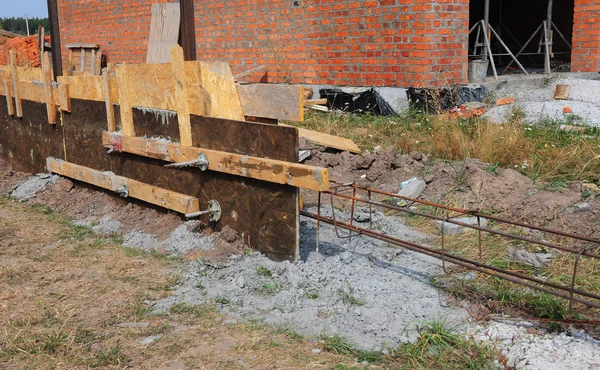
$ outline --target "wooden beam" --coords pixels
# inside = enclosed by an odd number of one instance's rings
[[[175,98],[180,137],[181,146],[192,146],[192,138],[190,118],[190,113],[187,96],[188,96],[184,70],[184,56],[182,47],[176,44],[171,51],[171,63],[173,78],[173,82],[175,93]]]
[[[16,66],[16,56],[14,50],[10,50],[9,54],[10,56],[10,62],[12,77],[13,90],[13,94],[15,102],[16,110],[16,117],[23,117],[22,105],[20,95],[20,86],[18,72]]]
[[[57,0],[47,0],[50,34],[52,42],[52,62],[54,77],[62,76],[63,72],[61,50],[61,43],[58,10]]]
[[[71,105],[69,91],[69,84],[58,83],[57,90],[55,94],[55,98],[61,111],[71,112]]]
[[[110,70],[106,67],[102,72],[103,85],[103,89],[106,108],[107,121],[108,127],[108,132],[112,132],[116,131],[116,125],[114,113],[114,108],[110,94],[109,80]]]
[[[47,158],[47,167],[48,171],[103,188],[111,191],[118,192],[125,185],[128,193],[128,197],[134,198],[184,214],[197,212],[200,210],[198,198],[175,192],[137,181],[108,172],[104,172],[100,171],[61,160],[53,158]]]
[[[182,47],[184,52],[184,59],[187,61],[191,61],[196,60],[196,43],[195,20],[195,9],[193,0],[179,0],[180,6],[180,12],[181,18],[180,22],[179,43]]]
[[[321,191],[328,190],[330,186],[329,183],[328,170],[323,168],[276,160],[254,157],[219,151],[192,147],[185,147],[181,145],[134,137],[128,137],[115,133],[103,133],[102,140],[102,145],[117,152],[124,152],[172,162],[187,162],[195,160],[203,152],[209,160],[208,170],[214,171],[281,184],[285,184],[297,187]]]
[[[319,132],[298,127],[299,136],[319,145],[353,153],[361,153],[360,149],[352,140],[332,135],[326,134]],[[292,127],[292,126],[284,124],[280,124],[281,126]]]
[[[4,92],[6,97],[8,115],[14,115],[14,109],[12,96],[11,87],[10,83],[7,83],[7,81],[3,81]]]
[[[236,85],[243,109],[244,115],[248,116],[287,120],[300,122],[304,120],[304,96],[302,87],[294,85],[264,84],[251,84],[247,85]]]
[[[122,64],[116,68],[116,73],[118,85],[121,126],[122,131],[124,136],[135,136],[132,108],[132,104],[130,100],[130,97],[128,65]]]
[[[53,86],[52,84],[53,80],[51,67],[50,62],[50,57],[48,52],[44,52],[42,59],[42,68],[44,89],[46,101],[47,116],[49,124],[56,124],[56,113],[57,115],[56,105],[54,99]]]

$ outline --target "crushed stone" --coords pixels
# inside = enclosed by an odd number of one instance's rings
[[[58,181],[60,177],[56,175],[52,175],[47,173],[41,173],[34,176],[30,176],[21,182],[12,190],[11,195],[19,200],[27,200],[32,198],[36,196],[36,194],[48,188],[53,185]]]
[[[600,342],[580,330],[571,330],[570,333],[562,332],[558,334],[540,332],[534,328],[534,324],[525,322],[519,323],[506,323],[492,322],[488,326],[476,328],[475,338],[487,342],[495,343],[497,349],[503,352],[508,359],[508,365],[520,369],[569,370],[590,370],[600,368]]]

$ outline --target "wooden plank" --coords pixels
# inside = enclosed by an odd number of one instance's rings
[[[148,45],[147,59],[146,63],[165,63],[170,61],[170,56],[171,50],[177,43],[179,35],[180,21],[180,5],[176,3],[167,3],[159,4],[152,4],[151,13],[151,18],[150,33]]]
[[[193,0],[180,0],[180,25],[179,42],[184,51],[184,60],[189,61],[196,60],[196,43],[195,20],[195,8]]]
[[[69,43],[65,45],[65,48],[69,49],[74,48],[83,48],[94,49],[100,48],[100,45],[99,44],[91,43]]]
[[[86,64],[85,66],[86,59],[86,50],[82,48],[80,50],[80,61],[79,59],[80,65],[80,71],[83,72],[85,71]]]
[[[12,75],[13,90],[13,94],[15,102],[16,110],[16,117],[23,117],[22,105],[20,95],[20,86],[18,74],[18,71],[16,67],[16,63],[15,58],[16,60],[15,51],[11,49],[9,53],[10,57],[10,63]]]
[[[98,171],[94,169],[53,158],[47,158],[47,167],[48,171],[55,173],[109,190],[117,192],[121,188],[126,185],[128,192],[128,197],[134,198],[184,214],[197,212],[200,210],[198,198],[161,188],[107,172]]]
[[[3,81],[4,93],[6,97],[7,111],[9,116],[10,115],[14,115],[14,109],[12,96],[11,87],[10,83],[7,83],[7,81]]]
[[[214,63],[192,61],[184,63],[185,77],[190,114],[223,118],[243,120],[242,116],[248,116],[297,121],[303,119],[303,97],[299,86],[259,84],[251,85],[236,85],[238,105],[231,87],[231,79],[227,79],[222,75],[214,75],[214,69],[219,69],[219,63],[213,68]],[[130,94],[130,105],[176,111],[177,106],[172,78],[172,67],[167,64],[152,64],[128,65],[129,72],[136,77],[129,82],[130,88],[136,94]],[[71,98],[104,102],[103,79],[99,76],[65,76],[57,78],[59,82],[69,84]],[[113,102],[119,101],[117,84],[113,76],[109,76],[110,97]],[[223,82],[229,90],[220,90]],[[221,98],[221,103],[211,104]],[[243,113],[240,118],[239,103]]]
[[[58,5],[58,0],[47,0],[48,8],[48,15],[50,31],[50,34],[52,42],[52,58],[53,74],[55,79],[63,74],[62,58],[61,51],[61,42],[59,22]]]
[[[353,153],[361,153],[360,149],[352,140],[332,135],[321,133],[319,132],[298,127],[298,132],[299,136],[319,145]],[[282,126],[289,127],[293,127],[285,124],[279,124]]]
[[[71,105],[69,93],[69,87],[67,84],[59,83],[58,82],[57,91],[55,94],[55,98],[60,110],[62,111],[71,112]]]
[[[238,85],[237,87],[244,113],[247,116],[281,119],[300,122],[304,120],[304,99],[303,90],[300,86],[290,85],[251,84],[247,85]]]
[[[110,70],[107,68],[102,71],[103,89],[106,107],[107,124],[108,132],[112,132],[116,131],[116,125],[114,113],[114,108],[110,94],[109,80]]]
[[[102,145],[117,152],[125,152],[171,162],[186,162],[194,160],[203,152],[209,160],[208,170],[260,180],[302,188],[321,191],[328,190],[330,186],[327,169],[283,161],[256,157],[195,147],[185,147],[181,145],[140,138],[123,136],[117,133],[102,133]]]
[[[124,64],[116,67],[116,72],[119,95],[119,101],[121,125],[123,135],[128,136],[135,136],[132,107],[129,94],[129,78],[128,65]]]
[[[218,118],[240,120],[244,121],[244,113],[229,64],[222,61],[217,61],[213,62],[199,62],[200,65],[201,87],[210,98],[210,110],[206,112],[207,116]]]
[[[56,124],[56,113],[57,115],[56,105],[54,101],[54,96],[52,83],[53,79],[50,61],[50,57],[48,52],[43,53],[42,61],[43,81],[44,87],[45,99],[47,111],[48,123],[51,124]]]
[[[173,82],[175,93],[176,110],[178,121],[181,145],[186,146],[192,146],[192,137],[190,119],[190,113],[187,96],[187,88],[185,80],[184,59],[183,49],[179,45],[175,45],[171,52],[171,63],[173,78]]]

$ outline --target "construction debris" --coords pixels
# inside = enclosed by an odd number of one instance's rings
[[[464,226],[458,225],[453,223],[441,221],[437,221],[438,229],[446,235],[455,235],[460,234],[466,231],[468,229]],[[453,218],[452,221],[470,225],[478,225],[478,221],[476,217],[462,217],[460,218]],[[480,218],[479,226],[483,227],[487,227],[487,220],[484,218]]]
[[[425,190],[427,186],[425,181],[416,178],[412,178],[412,179],[405,181],[401,183],[401,189],[397,195],[399,196],[416,199],[420,197]],[[398,203],[399,206],[409,206],[413,203],[408,201],[402,200],[401,199]]]
[[[499,106],[513,104],[515,103],[515,98],[513,97],[504,97],[506,98],[501,98],[496,100],[496,105]]]
[[[559,100],[565,100],[569,99],[569,94],[571,86],[566,84],[557,84],[555,90],[554,95],[554,99]]]
[[[510,246],[506,251],[507,257],[509,260],[522,263],[533,267],[540,268],[549,264],[553,258],[552,254],[546,253],[538,253],[530,252],[526,250],[519,250]]]
[[[40,50],[37,38],[37,36],[30,36],[26,37],[16,37],[8,39],[4,44],[0,45],[0,65],[9,65],[10,61],[9,51],[14,49],[16,57],[16,65],[20,66],[39,67],[41,66]],[[50,41],[50,37],[45,37],[45,41]]]

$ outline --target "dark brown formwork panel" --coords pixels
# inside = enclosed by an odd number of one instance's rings
[[[1,96],[0,101],[0,155],[9,159],[16,169],[31,172],[45,171],[45,158],[51,156],[103,171],[111,171],[119,175],[199,198],[203,209],[209,200],[216,199],[223,207],[223,219],[213,227],[217,231],[227,225],[237,230],[249,245],[276,260],[291,259],[297,255],[298,245],[298,189],[290,186],[271,183],[209,171],[203,172],[195,168],[183,169],[164,168],[165,162],[125,153],[109,153],[101,144],[101,135],[107,129],[105,103],[71,99],[72,113],[63,113],[62,122],[54,126],[47,124],[45,104],[23,101],[24,118],[20,119],[7,116],[5,99]],[[194,146],[293,162],[297,161],[298,146],[297,129],[270,125],[195,116],[191,116],[192,134]],[[134,120],[137,136],[178,138],[176,117],[148,111],[144,112],[134,109]]]

